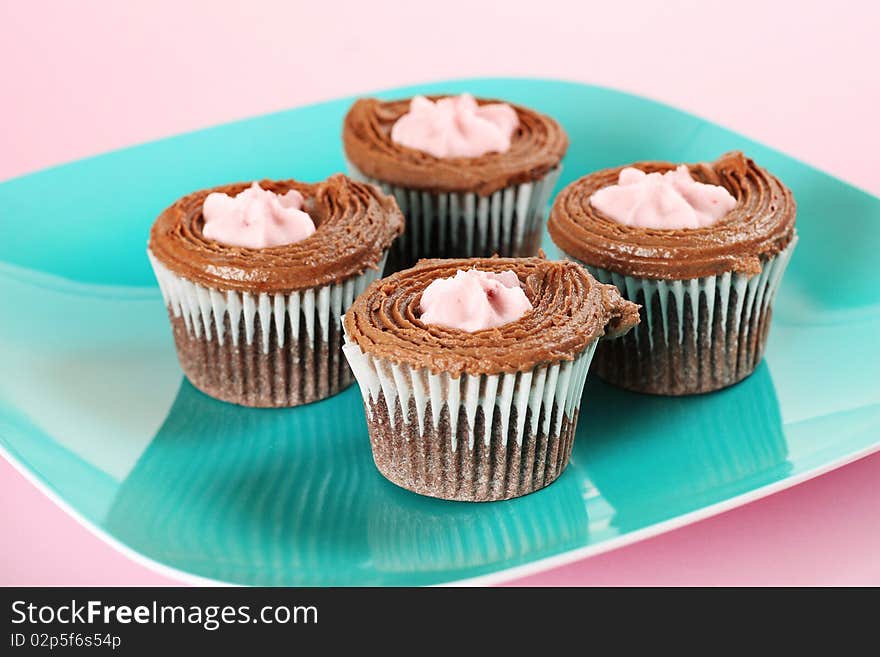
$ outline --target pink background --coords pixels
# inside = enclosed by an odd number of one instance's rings
[[[880,12],[865,2],[863,11],[831,2],[650,2],[445,2],[441,4],[390,2],[167,2],[0,2],[0,87],[5,91],[0,110],[0,179],[134,143],[314,101],[391,86],[451,77],[490,75],[548,76],[601,84],[643,94],[686,109],[765,142],[876,194],[880,193],[880,135],[875,114],[880,97],[880,46],[875,34]],[[875,455],[785,492],[660,537],[519,581],[533,584],[880,584],[880,455]],[[160,584],[172,582],[123,557],[79,526],[4,462],[0,464],[0,584]]]

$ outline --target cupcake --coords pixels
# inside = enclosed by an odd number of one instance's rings
[[[454,500],[479,501],[500,500],[524,495],[550,484],[561,474],[569,461],[585,376],[599,338],[622,335],[638,322],[637,305],[624,301],[613,286],[599,284],[583,267],[571,262],[552,262],[543,258],[428,260],[370,285],[344,316],[345,352],[363,394],[374,460],[381,473],[399,486],[424,495]]]
[[[403,218],[395,202],[374,187],[337,174],[323,182],[311,185],[290,180],[233,184],[188,194],[165,210],[153,224],[147,251],[167,307],[181,368],[194,386],[212,397],[247,406],[267,407],[292,406],[312,402],[335,394],[352,382],[351,374],[341,355],[340,317],[370,282],[380,277],[388,249],[403,227]]]
[[[774,297],[797,240],[795,228],[796,205],[791,193],[778,179],[739,152],[731,152],[711,164],[677,165],[663,162],[646,162],[600,171],[581,178],[564,189],[554,201],[548,226],[552,240],[570,257],[586,265],[597,280],[614,284],[625,298],[641,305],[641,324],[621,341],[600,345],[594,366],[599,377],[622,388],[667,396],[702,393],[730,386],[748,376],[761,360],[768,335]]]
[[[539,248],[546,207],[560,171],[560,163],[568,147],[567,135],[554,119],[521,106],[464,95],[448,97],[422,97],[393,101],[358,99],[345,118],[343,132],[344,149],[352,176],[375,184],[395,197],[408,222],[405,233],[394,246],[388,262],[390,271],[411,266],[420,258],[446,258],[535,255]]]

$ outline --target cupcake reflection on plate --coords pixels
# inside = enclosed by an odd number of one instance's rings
[[[594,418],[588,439],[578,443],[578,461],[602,496],[614,509],[613,524],[623,530],[665,520],[751,491],[787,477],[791,467],[776,391],[767,365],[762,363],[746,381],[716,393],[686,398],[673,398],[643,395],[634,398],[598,381],[589,384]],[[625,403],[631,411],[622,416],[618,409]]]
[[[377,569],[387,573],[399,573],[411,579],[421,573],[447,573],[446,579],[459,579],[492,567],[515,564],[523,559],[558,553],[587,543],[589,524],[586,507],[578,477],[563,477],[552,487],[536,495],[519,499],[512,505],[449,504],[413,495],[389,485],[381,486],[369,508],[367,529],[371,558]]]
[[[105,520],[110,532],[132,548],[186,572],[226,582],[270,586],[295,585],[343,585],[361,577],[366,543],[367,508],[371,503],[375,474],[357,438],[363,431],[363,416],[349,412],[329,416],[322,403],[291,409],[266,410],[234,406],[206,396],[184,379],[173,405],[158,432],[120,486]],[[357,404],[357,394],[351,389],[349,401]],[[338,549],[344,543],[350,550]]]

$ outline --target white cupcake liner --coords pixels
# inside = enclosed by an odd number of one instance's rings
[[[300,340],[300,314],[307,339],[312,341],[318,338],[326,342],[331,325],[339,327],[342,315],[371,282],[381,277],[387,253],[382,259],[377,269],[370,269],[339,284],[332,284],[285,294],[254,293],[231,291],[220,291],[194,283],[171,272],[148,249],[148,255],[166,305],[175,317],[183,317],[188,332],[196,338],[215,339],[222,345],[226,337],[226,320],[228,316],[232,345],[238,346],[240,339],[240,328],[243,324],[246,344],[251,345],[258,339],[264,353],[268,353],[270,332],[274,326],[278,346],[284,346],[286,339],[284,327],[289,322],[292,340]],[[262,335],[254,334],[257,317]]]
[[[177,319],[183,321],[174,330],[181,366],[194,385],[211,395],[227,401],[256,406],[286,406],[309,402],[334,394],[351,383],[351,375],[341,359],[341,316],[369,284],[381,276],[387,252],[376,269],[369,269],[340,283],[283,294],[257,293],[215,290],[193,282],[170,271],[148,249],[148,255],[173,325]],[[315,377],[322,377],[317,385],[307,380]],[[228,379],[235,379],[239,386],[237,390]]]
[[[587,372],[597,341],[593,343],[572,361],[564,361],[538,367],[531,371],[493,375],[462,375],[456,378],[447,373],[432,374],[427,368],[413,368],[404,364],[398,365],[365,353],[346,337],[343,350],[361,390],[369,418],[373,418],[372,405],[378,402],[381,393],[389,410],[408,408],[411,399],[415,404],[419,435],[425,436],[426,422],[431,422],[434,430],[438,429],[443,407],[465,409],[466,427],[459,427],[457,413],[450,413],[450,432],[453,452],[458,448],[460,435],[465,428],[469,450],[473,451],[477,409],[482,408],[486,425],[491,426],[495,413],[499,414],[502,430],[499,437],[502,445],[507,445],[510,419],[513,411],[518,412],[513,438],[521,446],[526,433],[534,434],[540,432],[551,437],[558,437],[564,413],[570,419],[580,401]],[[487,446],[493,435],[487,431],[483,440]],[[403,422],[410,425],[410,414],[403,412]],[[530,411],[530,426],[526,427],[526,411]]]
[[[568,463],[585,379],[597,341],[593,342],[573,360],[542,365],[527,372],[481,375],[437,373],[374,357],[346,338],[343,350],[363,394],[375,464],[390,481],[415,492],[440,498],[473,501],[499,500],[523,495],[548,485],[560,475]]]
[[[738,381],[751,372],[760,360],[766,336],[766,319],[797,241],[796,235],[789,245],[775,256],[765,261],[760,274],[751,276],[733,272],[686,280],[658,280],[632,277],[589,265],[569,256],[573,260],[585,266],[599,282],[615,285],[625,299],[642,304],[640,325],[614,345],[603,345],[597,356],[597,368],[602,378],[629,388],[672,394],[686,394],[720,388]],[[688,359],[699,359],[701,350],[716,350],[725,355],[716,359],[714,373],[698,368],[680,373],[684,377],[671,384],[671,390],[657,390],[657,381],[670,378],[655,369],[677,365],[687,368],[693,365]],[[621,355],[647,363],[646,372],[625,374]],[[612,350],[619,351],[615,364],[608,362]],[[655,311],[655,298],[659,305],[659,313]],[[652,380],[635,381],[646,376]],[[691,321],[686,321],[686,307]]]
[[[397,239],[392,247],[394,262],[407,268],[421,258],[451,257],[489,257],[496,254],[509,257],[535,255],[540,243],[539,237],[550,196],[561,172],[561,164],[536,181],[506,187],[485,197],[472,192],[433,192],[406,188],[369,177],[348,161],[349,174],[352,178],[373,184],[394,197],[406,219],[405,233]]]

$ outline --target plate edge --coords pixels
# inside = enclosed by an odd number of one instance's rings
[[[880,440],[871,445],[817,467],[727,499],[594,545],[577,548],[484,575],[438,583],[432,586],[455,587],[488,586],[506,583],[512,580],[533,575],[640,542],[721,514],[786,490],[862,459],[880,451]],[[97,538],[130,560],[160,575],[194,586],[241,586],[234,583],[211,579],[183,571],[148,557],[123,543],[86,518],[64,500],[0,443],[0,455],[31,484],[59,508]]]

